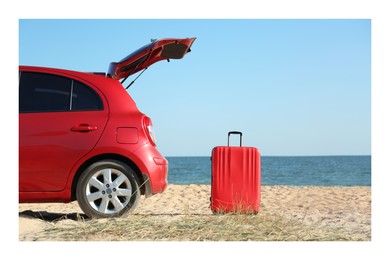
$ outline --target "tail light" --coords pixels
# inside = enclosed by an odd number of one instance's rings
[[[146,132],[147,136],[149,140],[153,146],[156,146],[156,141],[154,131],[153,125],[151,119],[149,117],[145,116],[144,119],[144,128]]]

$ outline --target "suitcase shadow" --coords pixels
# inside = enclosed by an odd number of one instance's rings
[[[143,216],[210,216],[214,214],[210,213],[208,214],[203,213],[137,213],[132,215]]]

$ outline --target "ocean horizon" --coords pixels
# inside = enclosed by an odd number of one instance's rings
[[[299,186],[371,186],[371,155],[340,155],[322,156],[314,155],[312,156],[261,156],[261,185],[276,185]],[[166,156],[169,163],[168,183],[173,184],[211,184],[211,156]]]

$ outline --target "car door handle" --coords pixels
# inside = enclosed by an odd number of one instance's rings
[[[79,125],[73,126],[71,129],[71,131],[80,132],[88,132],[97,130],[99,128],[95,125],[81,124]]]

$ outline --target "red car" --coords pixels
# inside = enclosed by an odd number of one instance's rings
[[[168,162],[159,152],[156,147],[151,119],[139,111],[136,105],[121,83],[130,76],[161,60],[180,59],[189,52],[195,38],[156,40],[137,50],[119,62],[110,63],[108,73],[88,73],[42,67],[20,66],[19,71],[19,203],[44,202],[69,202],[77,200],[81,209],[91,218],[118,217],[130,212],[136,207],[141,195],[150,196],[164,191],[167,185]]]

